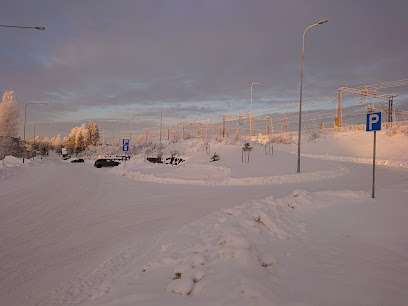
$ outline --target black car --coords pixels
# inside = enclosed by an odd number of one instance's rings
[[[110,159],[97,159],[94,164],[95,167],[99,168],[103,167],[107,167],[112,166],[112,167],[117,166],[121,163],[118,162]]]
[[[84,159],[74,159],[76,160],[72,160],[71,163],[83,163],[84,161]]]

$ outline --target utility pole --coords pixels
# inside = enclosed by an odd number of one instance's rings
[[[129,113],[129,146],[131,143],[131,113]]]
[[[269,137],[270,131],[269,127],[270,123],[270,119],[268,116],[267,123],[267,134]]]
[[[222,133],[222,137],[225,137],[225,114],[223,117],[223,126]]]
[[[160,143],[162,140],[162,134],[161,136],[162,132],[162,105],[161,103],[160,110],[160,135],[159,139],[160,137]]]

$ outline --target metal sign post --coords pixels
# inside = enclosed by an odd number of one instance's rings
[[[125,153],[125,163],[124,168],[126,168],[126,161],[127,159],[126,152],[130,151],[129,150],[129,139],[123,139],[123,145],[122,149]]]
[[[366,131],[374,131],[373,158],[373,172],[372,191],[372,198],[374,198],[375,192],[375,165],[376,145],[376,131],[380,131],[381,129],[381,112],[377,112],[379,113],[373,113],[367,114],[366,127]]]

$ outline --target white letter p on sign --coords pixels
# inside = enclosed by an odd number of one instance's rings
[[[371,114],[369,117],[369,129],[371,130],[374,128],[371,126],[379,121],[379,115],[377,114]]]

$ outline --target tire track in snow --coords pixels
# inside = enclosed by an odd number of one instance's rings
[[[146,255],[155,247],[160,240],[161,234],[159,233],[152,237],[136,243],[128,247],[123,249],[115,255],[107,259],[103,262],[95,267],[89,274],[83,276],[84,272],[73,277],[68,281],[60,283],[57,288],[44,297],[33,304],[35,305],[77,305],[84,302],[89,299],[108,293],[110,290],[110,286],[103,285],[119,272],[125,269],[129,264],[134,262]]]
[[[80,248],[73,252],[56,260],[51,257],[52,262],[44,264],[45,260],[37,259],[37,264],[32,260],[30,254],[25,251],[25,244],[30,244],[38,249],[53,244],[52,238],[59,233],[49,232],[50,220],[56,226],[63,222],[68,216],[72,218],[72,212],[80,208],[82,203],[89,200],[100,202],[104,196],[103,187],[95,179],[92,183],[93,193],[89,193],[87,189],[75,192],[60,185],[50,193],[47,186],[53,186],[52,181],[63,179],[58,178],[58,170],[53,169],[52,165],[48,165],[51,175],[44,180],[40,186],[29,180],[30,184],[23,185],[18,191],[14,189],[5,193],[9,200],[7,205],[15,209],[14,214],[9,217],[1,216],[2,223],[1,228],[6,229],[6,235],[1,235],[1,246],[14,251],[0,257],[5,264],[1,266],[0,291],[0,296],[7,295],[25,284],[38,278],[95,254],[102,249],[117,241],[117,237],[113,236],[90,248]],[[61,228],[64,233],[69,234],[70,227],[63,227],[71,224],[77,219],[73,218],[70,222]],[[33,237],[41,242],[35,245],[31,244]],[[12,257],[22,258],[12,261]],[[75,217],[80,219],[80,213]],[[31,173],[25,174],[30,177]],[[33,248],[28,248],[31,252]]]

